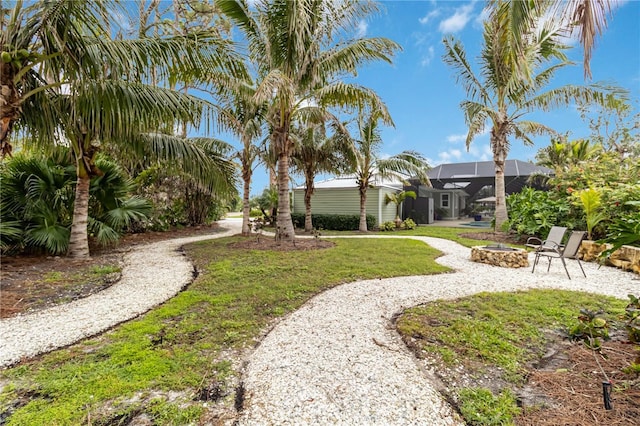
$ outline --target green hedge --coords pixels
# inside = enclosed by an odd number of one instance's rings
[[[332,214],[312,214],[312,221],[315,229],[334,230],[339,231],[358,230],[359,228],[360,215]],[[304,228],[305,217],[305,213],[292,213],[292,218],[294,226],[298,228]],[[372,230],[377,226],[375,216],[367,215],[367,229]]]

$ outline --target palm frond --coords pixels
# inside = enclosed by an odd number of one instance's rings
[[[478,98],[483,102],[487,103],[491,101],[488,94],[485,90],[485,85],[480,82],[474,73],[469,63],[466,58],[466,54],[460,41],[451,36],[447,36],[442,40],[445,47],[445,53],[443,57],[444,62],[455,70],[456,74],[456,82],[462,85],[472,99]]]

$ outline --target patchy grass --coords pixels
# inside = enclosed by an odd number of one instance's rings
[[[236,237],[197,243],[187,247],[188,254],[199,267],[201,274],[187,290],[138,319],[130,321],[99,336],[51,353],[1,372],[0,415],[8,425],[32,425],[125,424],[142,412],[156,424],[196,424],[207,412],[198,395],[213,393],[212,399],[233,398],[234,354],[253,343],[272,320],[297,308],[316,293],[338,284],[363,279],[446,272],[446,268],[433,262],[439,252],[418,241],[391,239],[369,240],[364,249],[361,240],[335,239],[336,246],[330,249],[286,252],[234,249],[230,245],[240,239]]]
[[[474,425],[513,424],[512,418],[518,411],[512,394],[503,392],[510,387],[524,384],[530,366],[544,357],[550,335],[566,334],[571,327],[575,325],[581,308],[602,309],[610,318],[618,318],[624,311],[625,301],[594,294],[554,290],[532,290],[512,293],[484,293],[457,300],[439,301],[408,309],[397,319],[397,327],[404,340],[419,357],[429,359],[434,368],[445,376],[452,372],[463,371],[467,378],[490,377],[489,381],[495,384],[506,381],[506,386],[494,394],[489,390],[480,388],[459,386],[452,391],[467,422]],[[451,377],[452,381],[462,382],[462,377]]]

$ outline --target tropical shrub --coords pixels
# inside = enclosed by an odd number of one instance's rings
[[[193,178],[186,174],[171,168],[153,166],[140,173],[135,179],[137,194],[151,201],[153,207],[147,220],[135,223],[133,230],[141,233],[146,230],[165,231],[173,227],[191,226],[204,224],[220,219],[226,212],[226,200],[220,200],[197,184]]]
[[[52,254],[63,254],[68,247],[75,194],[76,175],[75,168],[67,150],[61,149],[46,158],[41,154],[21,153],[5,162],[0,173],[0,219],[2,223],[0,230],[1,249],[5,252],[27,250],[43,250]],[[133,186],[117,165],[102,156],[95,161],[102,174],[93,178],[90,185],[89,218],[89,233],[99,244],[105,244],[116,240],[124,229],[134,220],[144,218],[150,207],[147,201],[140,198],[128,196]]]
[[[380,223],[379,230],[382,231],[393,231],[396,229],[396,225],[395,222],[391,221],[388,221],[381,224]]]
[[[408,230],[415,229],[417,225],[416,224],[411,218],[407,218],[402,222],[402,226],[403,228]]]
[[[358,230],[360,215],[322,214],[312,214],[312,221],[316,229],[343,231]],[[292,213],[292,218],[295,228],[304,228],[305,214],[303,213]],[[373,229],[376,225],[376,220],[374,215],[367,215],[367,229]],[[395,224],[393,226],[395,229]]]
[[[510,217],[509,222],[509,229],[514,231],[519,235],[526,236],[530,236],[534,235],[541,236],[547,235],[552,226],[562,224],[571,229],[578,227],[581,223],[575,216],[571,204],[566,197],[559,198],[552,192],[538,190],[528,187],[519,192],[512,194],[507,197],[507,205]]]

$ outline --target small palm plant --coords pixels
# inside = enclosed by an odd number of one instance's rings
[[[590,188],[578,192],[578,197],[583,210],[585,214],[586,225],[587,227],[588,239],[592,239],[592,233],[595,226],[606,218],[601,209],[601,194],[595,188]]]
[[[385,205],[388,205],[390,203],[394,203],[396,206],[396,215],[395,222],[396,228],[400,228],[402,221],[400,217],[400,206],[408,196],[409,197],[415,200],[417,196],[414,191],[401,191],[401,192],[390,194],[385,194]]]

